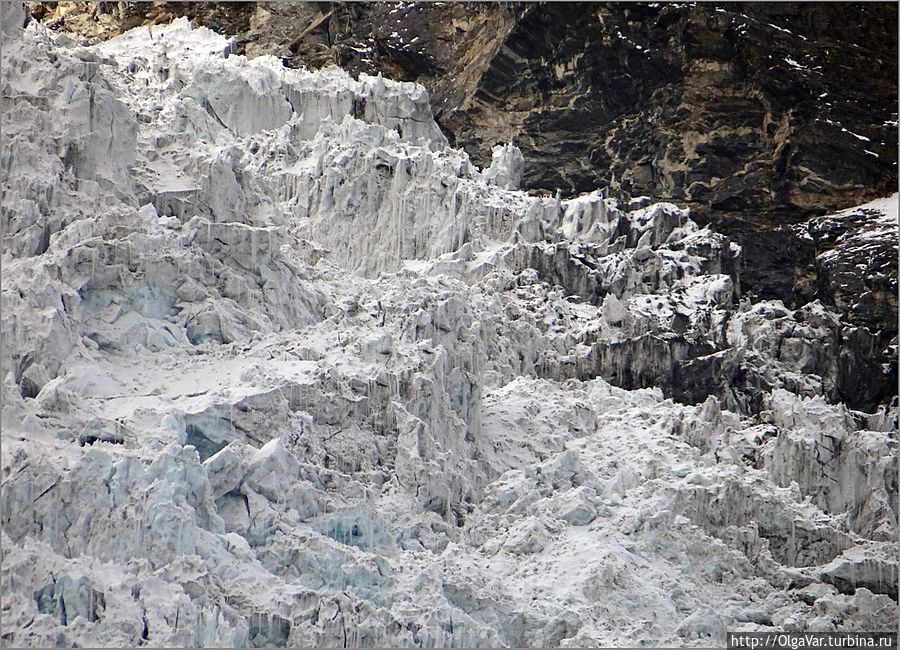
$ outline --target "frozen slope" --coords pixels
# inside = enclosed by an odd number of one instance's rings
[[[12,645],[590,646],[722,644],[727,629],[882,629],[897,618],[896,412],[857,413],[839,404],[854,362],[839,350],[867,336],[816,302],[793,312],[779,303],[739,301],[738,248],[667,203],[626,209],[596,192],[565,202],[516,191],[523,163],[515,147],[497,147],[490,169],[479,171],[440,135],[421,87],[331,70],[314,74],[283,69],[276,60],[231,56],[226,39],[183,22],[134,31],[96,47],[81,47],[34,24],[20,34],[4,6],[3,113],[2,474],[3,642]]]

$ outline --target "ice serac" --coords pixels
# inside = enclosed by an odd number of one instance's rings
[[[19,37],[21,34],[25,20],[24,8],[22,4],[15,2],[4,4],[0,9],[0,31],[5,41],[10,41]]]
[[[3,642],[10,645],[169,646],[704,646],[723,643],[724,629],[871,630],[896,617],[897,424],[889,396],[859,388],[858,376],[875,371],[859,346],[887,344],[817,300],[796,308],[741,296],[741,248],[670,203],[623,205],[602,191],[566,200],[521,192],[522,157],[514,145],[497,146],[491,166],[481,171],[442,137],[422,87],[330,69],[316,73],[285,70],[276,59],[235,57],[226,38],[177,20],[84,48],[34,22],[3,48],[3,165],[2,437]],[[883,204],[874,205],[879,230],[897,219]],[[851,291],[852,279],[841,266],[838,295]],[[865,224],[855,223],[854,242],[867,241]],[[862,389],[868,413],[849,403]]]
[[[495,146],[492,153],[492,163],[485,171],[483,177],[488,183],[492,183],[504,189],[515,190],[521,188],[524,165],[524,159],[520,150],[511,144]]]

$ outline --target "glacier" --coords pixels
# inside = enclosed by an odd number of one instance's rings
[[[738,246],[670,203],[620,202],[600,191],[566,200],[521,191],[523,156],[511,143],[496,146],[490,167],[480,170],[441,134],[422,86],[332,70],[286,70],[278,59],[235,56],[228,39],[180,19],[86,47],[33,21],[24,30],[15,4],[3,5],[2,389],[2,639],[5,645],[164,646],[698,646],[724,643],[725,630],[875,630],[891,628],[897,616],[897,404],[866,414],[843,405],[848,379],[868,368],[840,353],[842,344],[868,336],[817,301],[797,309],[741,297]],[[896,197],[876,204],[883,227],[896,228]]]

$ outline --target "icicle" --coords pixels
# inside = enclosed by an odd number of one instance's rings
[[[797,560],[796,531],[796,517],[792,518],[791,531],[791,547],[792,559],[795,564]]]
[[[398,205],[396,226],[397,234],[397,261],[399,262],[402,258],[401,242],[402,234],[401,230],[402,224],[402,215],[404,204],[404,196],[401,195]]]

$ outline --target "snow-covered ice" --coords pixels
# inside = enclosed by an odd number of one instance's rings
[[[4,6],[2,387],[3,643],[13,645],[590,646],[619,645],[706,646],[723,643],[725,629],[881,629],[897,617],[896,411],[860,414],[837,403],[839,375],[832,357],[846,324],[817,302],[793,311],[778,303],[739,300],[738,247],[665,202],[629,211],[599,191],[566,201],[521,193],[522,155],[513,145],[496,147],[490,168],[479,170],[441,135],[422,87],[373,77],[283,69],[277,59],[233,56],[225,38],[179,19],[86,48],[33,22],[22,33]],[[870,207],[885,215],[878,227],[896,227],[896,198]]]

